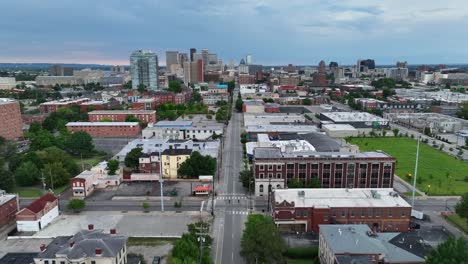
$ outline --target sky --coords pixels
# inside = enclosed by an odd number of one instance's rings
[[[165,65],[165,50],[176,50],[188,53],[189,48],[206,48],[215,53],[226,63],[232,58],[237,63],[248,54],[252,55],[254,63],[269,65],[284,65],[290,63],[297,65],[317,65],[320,60],[335,61],[341,64],[354,64],[359,58],[374,58],[377,64],[393,64],[397,61],[406,61],[410,64],[468,63],[468,6],[464,0],[293,0],[94,0],[6,0],[1,3],[2,11],[0,18],[0,62],[27,63],[72,63],[129,64],[129,55],[135,49],[151,49],[160,55],[160,65]]]

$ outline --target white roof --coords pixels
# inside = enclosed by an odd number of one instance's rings
[[[299,133],[302,132],[306,133],[311,132],[317,132],[318,130],[316,126],[308,125],[248,125],[250,126],[245,126],[245,130],[248,132],[264,132],[262,133],[269,132],[291,132],[291,133],[295,132]]]
[[[140,123],[136,122],[70,122],[66,124],[67,128],[69,126],[111,126],[136,126]]]
[[[97,111],[92,111],[88,113],[88,115],[91,114],[129,114],[152,114],[157,112],[154,110],[95,110]]]
[[[16,197],[16,195],[12,194],[0,194],[0,205],[2,205],[7,202]]]
[[[388,122],[388,120],[375,115],[370,114],[366,112],[325,112],[321,114],[327,117],[335,122],[346,122],[344,121],[353,122],[367,122],[371,121],[384,122]]]
[[[77,103],[85,101],[90,100],[89,98],[80,98],[75,100],[69,99],[64,99],[51,101],[42,103],[41,105],[67,105],[73,103]]]
[[[289,203],[294,202],[295,207],[301,207],[305,208],[316,207],[388,207],[411,207],[408,203],[391,188],[386,188],[366,189],[362,188],[348,189],[321,189],[312,188],[308,189],[279,189],[275,190],[274,195],[275,202],[278,203],[285,201]]]
[[[322,128],[329,131],[356,131],[356,130],[352,125],[346,124],[322,124]]]
[[[16,102],[15,100],[8,98],[0,98],[0,104],[8,104]]]

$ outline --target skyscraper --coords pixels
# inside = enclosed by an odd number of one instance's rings
[[[139,85],[141,84],[145,85],[148,89],[153,90],[158,90],[158,56],[153,52],[149,50],[137,50],[132,53],[130,57],[130,63],[132,82],[132,89],[138,89]]]
[[[196,53],[196,49],[195,48],[191,48],[190,51],[190,61],[193,62],[194,61],[193,54]]]
[[[324,61],[322,59],[319,63],[318,68],[318,72],[321,73],[326,73],[326,65]]]
[[[177,51],[166,51],[166,68],[169,69],[170,69],[170,66],[174,64],[179,64],[179,52]]]
[[[252,63],[252,55],[248,54],[246,57],[246,63],[247,65],[251,65]]]
[[[203,64],[204,65],[208,64],[209,58],[208,59],[209,53],[208,49],[202,49],[202,53],[200,54],[202,54]]]

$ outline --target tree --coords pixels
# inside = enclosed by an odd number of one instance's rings
[[[239,180],[242,184],[244,188],[248,189],[250,184],[252,180],[253,182],[253,171],[251,170],[244,170],[239,173]]]
[[[399,129],[397,128],[393,129],[392,131],[395,137],[397,137],[399,133]]]
[[[209,224],[202,222],[197,223],[188,225],[188,233],[183,234],[182,237],[175,242],[171,253],[172,257],[171,262],[173,264],[195,264],[199,263],[204,264],[212,264],[213,262],[210,256],[210,248],[212,244],[212,239],[210,235],[203,233],[209,228]],[[200,242],[203,242],[202,250],[200,250]]]
[[[127,115],[125,119],[125,122],[140,122],[140,120],[133,115]]]
[[[431,134],[431,129],[428,127],[424,127],[424,134],[428,136],[432,135]]]
[[[171,91],[175,93],[179,93],[183,90],[182,89],[180,82],[176,80],[171,80],[173,81],[169,81],[169,84],[168,91]]]
[[[437,248],[431,251],[426,260],[426,264],[452,264],[465,263],[468,259],[468,252],[466,249],[467,244],[466,240],[462,237],[456,239],[451,237],[443,243],[437,246]]]
[[[76,212],[78,212],[85,207],[85,201],[80,199],[70,199],[68,204],[67,207],[67,208]]]
[[[4,190],[8,192],[10,192],[14,190],[15,184],[14,178],[11,172],[5,168],[5,163],[1,158],[0,160],[0,189]]]
[[[311,99],[310,98],[307,98],[303,99],[302,103],[303,101],[303,105],[311,105],[312,103]]]
[[[198,91],[193,91],[192,96],[192,101],[195,102],[202,102],[203,99],[201,95]]]
[[[196,151],[194,151],[188,159],[183,162],[180,166],[178,170],[178,174],[183,177],[196,178],[201,175],[214,175],[216,168],[216,159],[208,155],[205,156]]]
[[[468,222],[468,192],[466,193],[465,193],[461,196],[461,200],[456,204],[455,209],[456,213],[461,217],[465,218]]]
[[[465,146],[468,147],[468,137],[465,141]]]
[[[236,101],[235,106],[238,111],[238,112],[242,112],[243,108],[243,100],[240,98],[239,97]]]
[[[146,86],[143,84],[139,84],[137,89],[140,94],[143,94],[146,90]]]
[[[15,174],[16,181],[18,185],[23,186],[31,186],[37,183],[40,173],[39,169],[38,168],[34,163],[30,161],[25,161],[27,162],[22,162],[20,166],[16,169]]]
[[[55,139],[53,135],[53,134],[46,130],[42,129],[41,130],[34,134],[30,134],[28,135],[30,140],[30,149],[33,150],[41,150],[45,148],[52,147],[55,143]]]
[[[119,165],[119,161],[115,160],[110,160],[107,162],[107,166],[108,174],[111,175],[115,175],[116,173],[117,168],[118,170]]]
[[[82,131],[79,131],[72,133],[65,142],[65,147],[67,151],[73,155],[79,156],[86,157],[90,156],[94,150],[94,147],[92,137],[86,132]]]
[[[150,204],[146,202],[145,201],[142,205],[143,208],[145,212],[148,212],[150,207]]]
[[[42,170],[43,175],[44,175],[46,186],[53,189],[54,188],[62,186],[68,183],[69,182],[70,174],[64,167],[64,165],[60,162],[54,162],[52,163],[48,163],[44,164],[44,168]]]
[[[128,168],[138,169],[139,163],[139,159],[142,154],[142,148],[135,148],[128,152],[127,154],[124,161],[125,166],[130,167]]]
[[[283,254],[286,250],[286,243],[278,232],[277,228],[272,219],[268,216],[258,214],[248,215],[248,220],[247,220],[241,241],[241,250],[240,254],[245,258],[247,264],[262,263],[284,263],[284,259]]]
[[[112,122],[114,121],[110,118],[102,118],[102,120],[101,118],[99,122]]]

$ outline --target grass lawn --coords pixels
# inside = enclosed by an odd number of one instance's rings
[[[451,214],[446,217],[446,220],[450,222],[454,225],[456,226],[465,233],[468,234],[468,220],[461,217],[457,214]]]
[[[25,198],[31,198],[40,197],[42,194],[42,190],[38,187],[19,187],[15,189],[14,192],[19,194],[20,197]]]
[[[142,237],[129,237],[128,240],[127,245],[130,246],[157,246],[166,244],[170,243],[171,244],[178,240],[177,238],[162,238]]]
[[[428,195],[460,195],[468,190],[468,182],[463,181],[468,174],[468,164],[431,147],[421,142],[419,159],[417,188],[422,191],[428,193]],[[386,138],[353,138],[349,139],[350,143],[359,145],[361,151],[370,151],[381,150],[393,156],[397,159],[396,168],[396,174],[406,181],[412,183],[412,179],[405,176],[409,173],[414,175],[414,169],[416,157],[416,147],[417,141],[410,138],[399,138],[390,137]]]
[[[60,187],[54,188],[54,190],[53,190],[55,195],[58,195],[65,191],[67,189],[68,189],[70,185],[69,184],[65,184],[67,185],[64,185]]]

